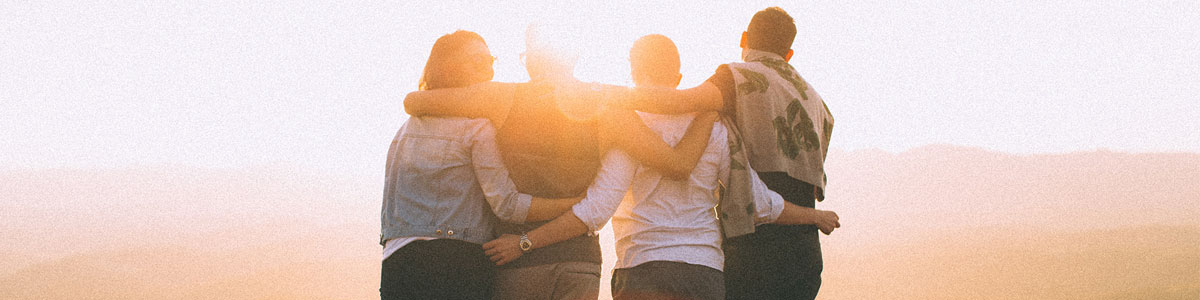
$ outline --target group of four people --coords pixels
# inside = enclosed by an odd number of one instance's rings
[[[796,30],[792,18],[774,6],[756,13],[742,37],[743,62],[721,65],[709,80],[693,89],[676,89],[681,79],[678,51],[670,38],[654,34],[638,39],[629,52],[634,89],[581,82],[572,76],[576,58],[542,36],[551,28],[530,27],[526,34],[525,62],[530,83],[491,83],[493,58],[481,36],[463,30],[442,37],[435,42],[417,90],[405,97],[405,111],[412,116],[397,133],[388,153],[380,241],[384,248],[380,294],[383,299],[596,299],[599,289],[601,254],[596,231],[612,218],[618,260],[611,284],[614,299],[813,299],[818,291],[822,266],[817,230],[828,234],[841,225],[835,213],[814,209],[816,200],[822,199],[825,181],[823,167],[833,120],[823,101],[788,63]]]

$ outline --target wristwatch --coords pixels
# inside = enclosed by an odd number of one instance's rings
[[[523,253],[524,252],[528,252],[532,250],[533,245],[531,241],[528,237],[527,234],[523,234],[520,238],[519,246]]]

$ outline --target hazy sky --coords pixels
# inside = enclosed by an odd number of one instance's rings
[[[595,4],[565,4],[560,1],[484,4],[465,1],[361,2],[237,1],[135,1],[114,3],[23,1],[0,6],[0,169],[63,167],[117,167],[165,164],[232,167],[278,162],[354,172],[382,169],[387,146],[404,119],[400,103],[405,93],[413,91],[433,40],[459,28],[481,33],[497,58],[497,81],[524,81],[526,77],[517,55],[523,50],[522,31],[530,21],[550,18],[582,25],[574,44],[587,52],[576,73],[581,79],[629,85],[627,49],[641,34],[662,33],[673,39],[681,49],[685,88],[705,80],[720,63],[739,60],[738,38],[755,11],[777,4],[793,15],[799,30],[792,62],[827,102],[837,121],[831,147],[846,150],[877,148],[894,152],[930,144],[955,144],[1016,153],[1069,152],[1102,148],[1134,152],[1200,151],[1200,4],[1194,1],[926,1],[787,1],[782,3],[696,4],[694,0],[664,3],[599,1]]]

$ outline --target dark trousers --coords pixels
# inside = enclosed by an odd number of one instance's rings
[[[765,224],[757,227],[755,233],[737,237],[724,241],[723,248],[726,258],[725,265],[726,299],[815,299],[821,284],[821,274],[823,266],[817,228],[813,225],[785,225]],[[779,172],[758,173],[769,189],[778,193],[787,201],[797,205],[812,208],[815,204],[812,185],[799,181]]]
[[[724,299],[725,291],[724,279],[721,271],[705,266],[677,262],[661,261],[652,261],[629,268],[615,269],[611,283],[613,300],[658,299]]]
[[[382,300],[397,299],[490,299],[496,270],[494,264],[486,258],[480,244],[448,239],[436,239],[425,241],[416,241],[401,248],[383,261],[380,294]]]

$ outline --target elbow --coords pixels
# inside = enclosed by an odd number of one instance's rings
[[[418,92],[409,92],[403,101],[403,109],[405,113],[411,116],[415,114],[417,110],[417,106],[419,102],[415,99],[419,97],[415,96]]]
[[[532,217],[532,212],[527,208],[523,210],[518,206],[510,205],[506,206],[504,205],[500,205],[494,202],[489,198],[489,204],[493,213],[499,220],[507,223],[522,224],[527,223],[527,218]],[[511,201],[520,201],[520,199],[515,199]]]
[[[518,224],[523,224],[527,222],[527,218],[532,217],[528,215],[519,215],[515,212],[506,212],[493,210],[494,214],[496,215],[499,220],[507,223]]]
[[[524,219],[517,220],[514,212],[502,210],[493,205],[492,210],[493,214],[501,221],[511,223],[523,223]]]

